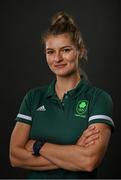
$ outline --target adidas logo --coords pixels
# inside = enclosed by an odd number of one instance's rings
[[[44,105],[40,106],[37,110],[38,111],[46,111],[46,109]]]

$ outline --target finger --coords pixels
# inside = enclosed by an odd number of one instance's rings
[[[99,135],[92,135],[92,136],[88,138],[85,140],[85,144],[89,144],[91,141],[95,141],[95,140],[99,139]]]
[[[82,145],[85,143],[85,139],[86,138],[83,137],[79,138],[76,144],[81,146]]]
[[[91,141],[91,142],[85,145],[84,147],[88,147],[95,144],[95,141]]]
[[[96,127],[94,125],[90,125],[87,129],[95,129]]]
[[[97,129],[89,129],[85,131],[84,131],[83,135],[86,139],[87,138],[90,136],[97,134],[99,134],[99,130]]]
[[[84,133],[83,134],[78,140],[77,143],[77,145],[83,146],[88,143],[94,139],[94,140],[99,138],[99,130],[94,129],[96,130],[91,131],[93,130],[89,131],[87,131]]]
[[[92,136],[95,135],[99,134],[100,131],[97,129],[96,128],[94,125],[89,126],[85,131],[84,131],[82,135],[78,140],[76,144],[80,146],[84,146],[86,144],[85,141]],[[87,141],[89,142],[92,140]]]

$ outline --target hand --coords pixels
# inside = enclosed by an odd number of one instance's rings
[[[27,143],[26,142],[25,149],[28,151],[33,152],[33,145],[35,141],[35,140],[30,139]]]
[[[96,128],[94,125],[90,125],[83,133],[82,135],[78,140],[76,144],[77,145],[81,146],[82,147],[87,147],[94,144],[97,139],[99,139],[99,135],[100,131],[97,129]]]

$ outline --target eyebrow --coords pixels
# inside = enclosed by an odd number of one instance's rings
[[[60,49],[68,48],[72,48],[72,45],[70,45],[66,46],[60,47]],[[46,50],[53,50],[53,48],[46,48]]]

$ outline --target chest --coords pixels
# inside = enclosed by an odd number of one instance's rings
[[[31,130],[30,134],[30,138],[37,138],[41,137],[45,138],[48,142],[60,144],[72,144],[76,142],[88,125],[88,107],[85,108],[80,106],[80,104],[83,105],[80,100],[71,100],[67,101],[65,100],[64,102],[46,101],[40,104],[34,112],[32,117],[33,121]]]

